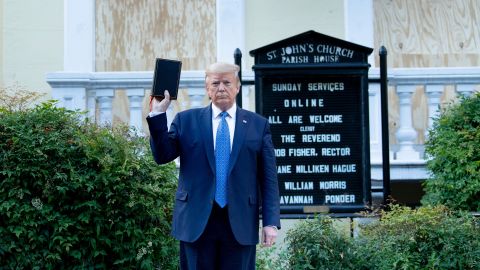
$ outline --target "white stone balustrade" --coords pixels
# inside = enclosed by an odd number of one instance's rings
[[[129,122],[130,126],[134,127],[137,132],[142,132],[142,114],[143,106],[142,102],[145,94],[145,89],[141,88],[134,88],[126,90],[126,94],[128,98],[129,102],[129,109],[130,113]]]
[[[399,149],[396,155],[396,159],[401,160],[411,160],[416,161],[420,159],[420,153],[414,149],[415,141],[417,137],[417,131],[413,128],[412,115],[412,104],[411,100],[412,96],[416,89],[416,86],[407,84],[405,85],[397,85],[397,95],[399,96],[400,118],[400,125],[398,130],[396,134],[397,139],[399,143]]]
[[[395,175],[410,170],[409,179],[426,179],[425,161],[418,145],[418,135],[412,124],[413,117],[412,96],[420,87],[424,87],[427,101],[428,127],[432,126],[432,118],[438,115],[442,97],[447,86],[454,86],[457,93],[465,95],[472,95],[480,85],[480,68],[415,68],[413,69],[390,69],[388,76],[389,85],[395,87],[398,98],[398,104],[389,104],[389,109],[398,108],[399,114],[399,127],[395,134],[397,139],[397,145],[390,145],[390,153],[392,169],[392,179],[403,179],[405,175]],[[152,85],[153,72],[56,72],[47,74],[47,82],[52,86],[52,98],[59,100],[58,105],[70,109],[77,109],[88,112],[86,116],[99,123],[107,124],[112,122],[112,102],[117,90],[125,90],[128,101],[129,118],[128,123],[141,132],[145,111],[143,100]],[[381,127],[380,88],[378,83],[370,83],[369,92],[370,143],[372,166],[372,179],[381,179],[381,173],[377,176],[378,172],[373,170],[381,165]],[[177,111],[189,108],[205,106],[204,71],[183,71],[181,75],[180,87],[187,98],[179,99],[176,108],[171,107],[166,113],[170,122]],[[250,110],[254,110],[254,86],[242,86],[243,107]],[[371,68],[368,75],[372,79],[379,79],[379,68]],[[244,81],[253,81],[254,77],[252,72],[244,71],[243,76]]]
[[[98,121],[99,123],[109,125],[107,124],[112,124],[113,120],[112,113],[112,103],[114,96],[114,89],[102,88],[100,89],[96,89],[95,92],[98,105],[99,109],[99,117]]]
[[[475,90],[475,84],[463,84],[461,83],[456,85],[456,91],[461,94],[466,96],[470,96]]]
[[[429,85],[425,85],[425,91],[428,99],[428,126],[431,127],[433,123],[433,119],[434,119],[439,115],[440,111],[441,97],[444,91],[445,87],[443,84],[427,84]],[[428,136],[428,130],[426,130],[425,133],[425,138],[429,137]]]
[[[417,156],[422,160],[423,153],[418,152],[418,154],[412,151],[414,145],[417,138],[413,133],[416,132],[412,126],[412,115],[411,96],[415,91],[417,86],[423,86],[427,97],[428,111],[428,127],[431,127],[433,118],[439,114],[440,100],[445,90],[446,86],[451,85],[455,86],[457,93],[465,95],[471,95],[480,84],[480,68],[474,68],[404,68],[392,69],[388,71],[389,85],[397,85],[396,92],[399,97],[400,115],[400,126],[396,135],[399,142],[399,149],[396,155],[396,160],[403,162],[406,161],[418,162]]]

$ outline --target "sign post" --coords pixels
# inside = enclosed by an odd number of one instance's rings
[[[368,73],[369,65],[367,59],[372,49],[331,37],[313,31],[309,31],[251,51],[250,55],[255,58],[255,66],[256,111],[269,119],[277,162],[277,170],[280,188],[280,202],[282,214],[301,214],[322,212],[331,213],[354,213],[365,209],[371,204],[368,105]]]

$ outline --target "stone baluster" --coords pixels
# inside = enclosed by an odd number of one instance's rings
[[[457,84],[456,87],[456,91],[461,94],[468,97],[469,96],[470,96],[474,93],[475,89],[475,85],[473,84]]]
[[[399,146],[398,152],[396,154],[396,159],[405,161],[418,160],[420,159],[420,154],[414,148],[415,141],[417,137],[417,133],[413,127],[412,120],[412,104],[411,97],[415,90],[415,85],[397,85],[397,93],[399,97],[400,113],[400,119],[399,128],[396,134]]]
[[[114,89],[96,89],[95,92],[97,100],[99,107],[99,118],[97,122],[101,124],[106,125],[112,124],[113,117],[112,110],[112,105],[114,94]]]
[[[87,112],[87,116],[91,121],[95,121],[96,119],[96,94],[94,90],[90,90],[88,91],[87,92],[87,103],[86,108]]]
[[[425,86],[425,90],[428,100],[427,102],[428,106],[428,127],[425,131],[425,138],[428,138],[428,132],[431,127],[432,127],[433,123],[433,119],[437,117],[439,115],[440,111],[440,100],[442,95],[444,91],[444,85],[442,84],[428,84],[426,85]]]
[[[381,111],[380,88],[380,83],[373,83],[369,85],[368,93],[369,93],[369,118],[370,150],[370,158],[372,163],[381,163],[382,159],[382,140]]]
[[[130,115],[129,126],[134,127],[137,133],[141,133],[142,131],[142,108],[143,104],[142,104],[145,93],[145,90],[142,88],[137,88],[133,89],[128,89],[126,90],[126,94],[129,100],[129,105]]]
[[[193,108],[197,108],[205,106],[205,104],[203,104],[203,100],[204,100],[206,94],[206,90],[203,88],[189,88],[188,90],[188,94],[190,101],[190,107]]]

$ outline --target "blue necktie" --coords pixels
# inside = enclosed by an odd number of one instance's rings
[[[216,185],[215,200],[222,209],[227,203],[227,176],[229,164],[230,150],[230,136],[228,124],[226,120],[227,112],[220,112],[221,120],[217,129],[216,140],[215,154],[216,162]]]

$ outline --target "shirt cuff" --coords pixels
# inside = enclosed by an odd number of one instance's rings
[[[151,117],[153,117],[164,113],[166,112],[155,112],[151,111],[153,112],[149,112],[148,116]]]
[[[278,231],[278,227],[274,225],[268,225],[264,227],[269,227],[273,228],[277,231]]]

